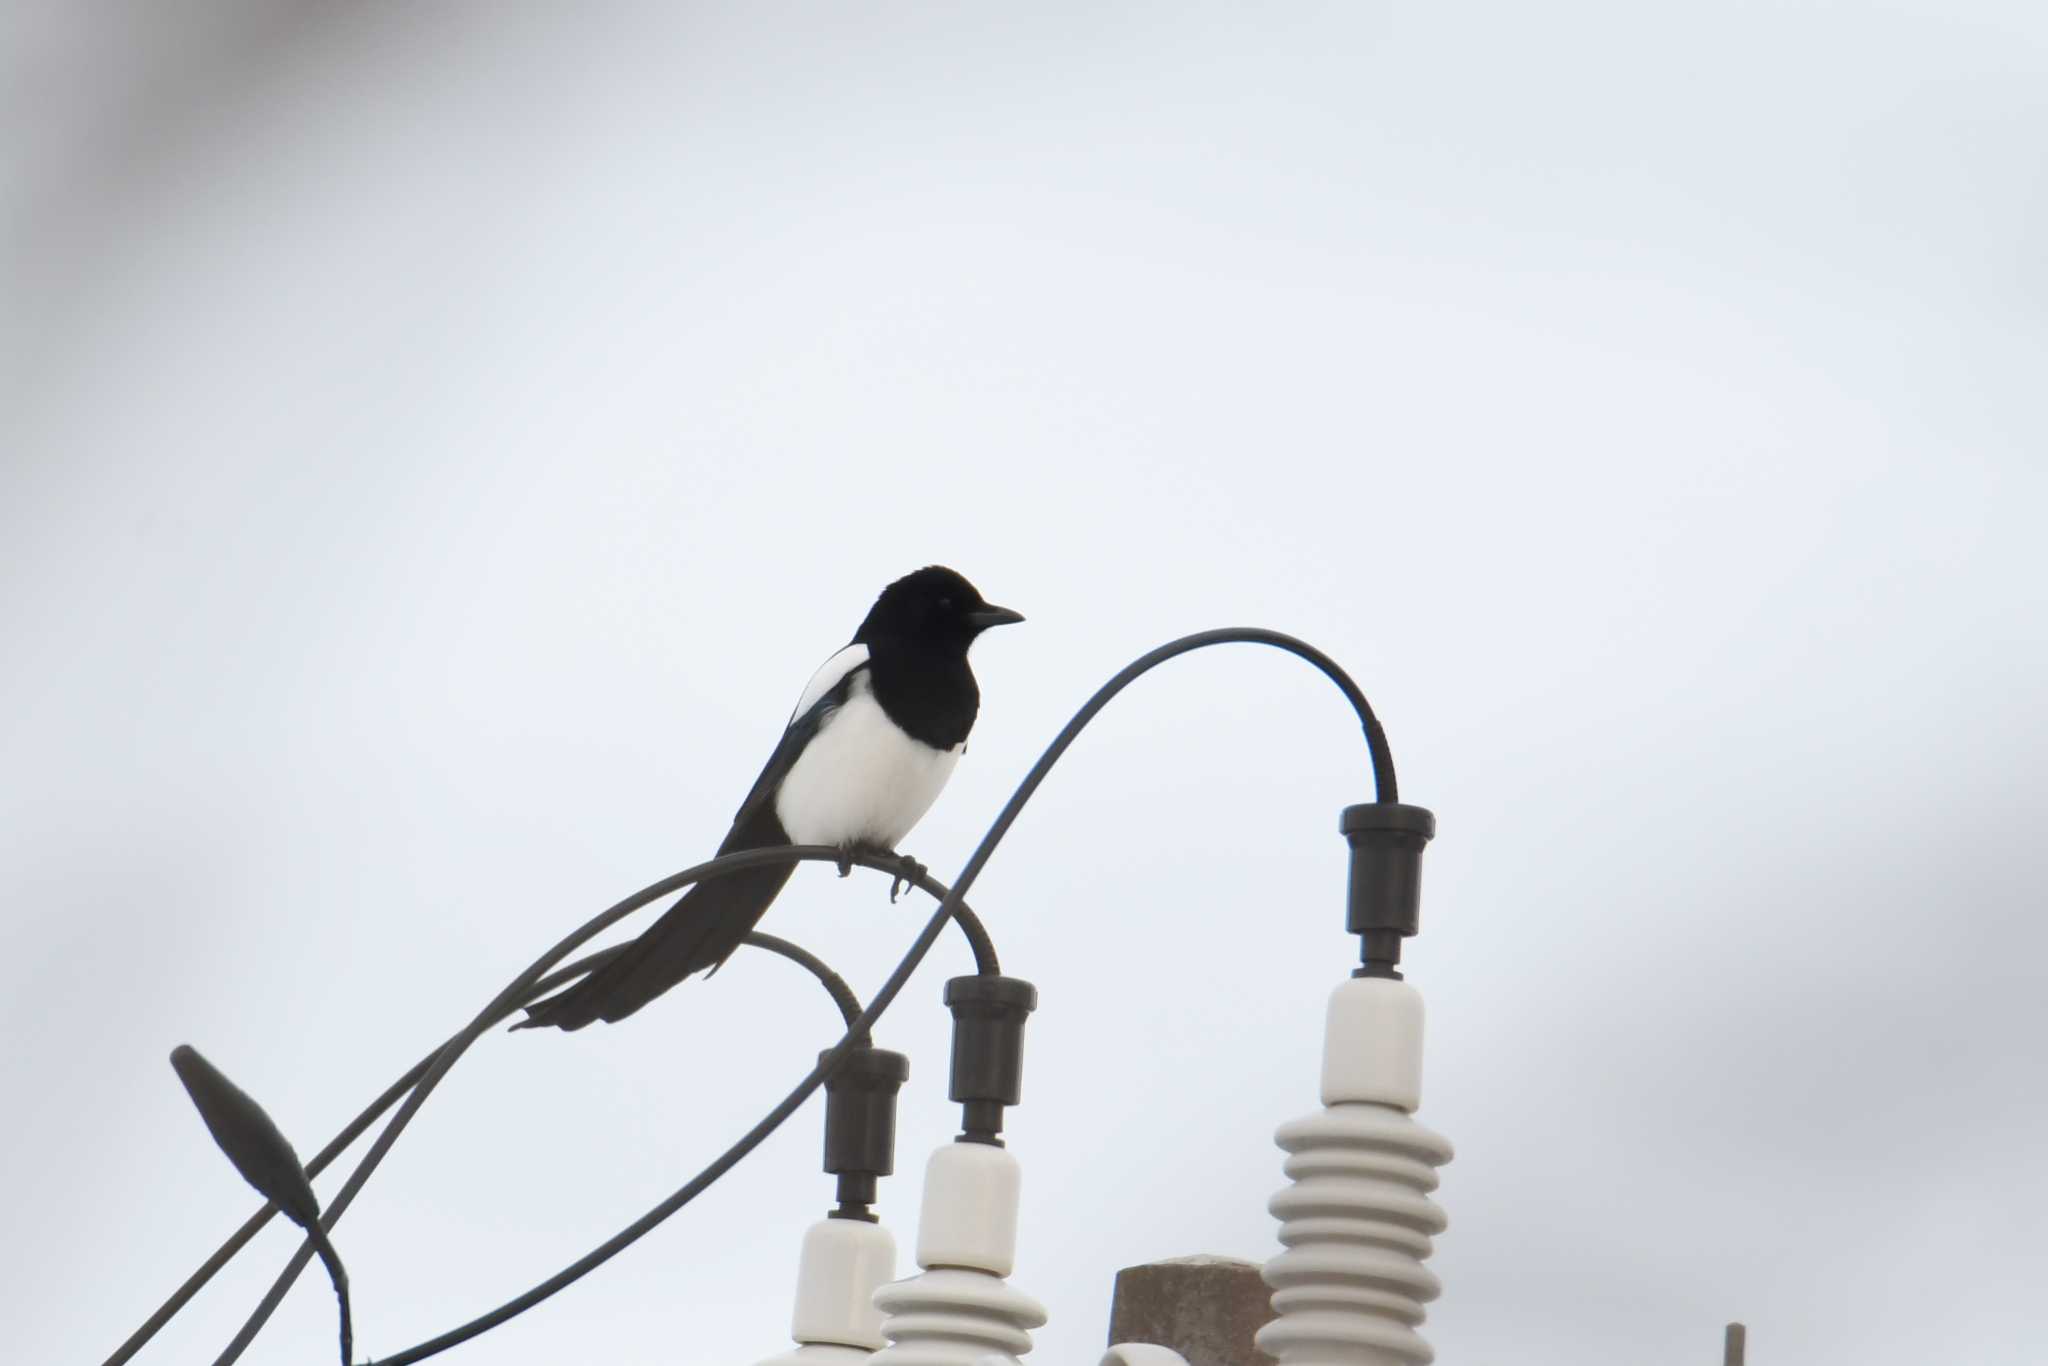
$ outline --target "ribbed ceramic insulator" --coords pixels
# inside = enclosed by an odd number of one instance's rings
[[[1017,1359],[1032,1348],[1029,1330],[1043,1325],[1048,1315],[1040,1304],[990,1272],[941,1267],[877,1290],[874,1302],[885,1314],[883,1331],[892,1344],[867,1360],[871,1366],[1018,1366]]]
[[[1278,1317],[1258,1331],[1257,1346],[1285,1366],[1424,1366],[1435,1354],[1415,1330],[1441,1286],[1424,1264],[1447,1220],[1429,1195],[1439,1185],[1436,1169],[1453,1157],[1450,1142],[1415,1121],[1409,1113],[1419,1101],[1422,1030],[1422,1000],[1406,982],[1360,977],[1338,987],[1331,1000],[1326,1033],[1322,1110],[1283,1125],[1276,1134],[1292,1184],[1273,1197],[1269,1207],[1281,1223],[1282,1252],[1263,1267]]]
[[[941,1144],[927,1162],[917,1246],[922,1275],[880,1286],[872,1300],[883,1316],[881,1333],[891,1344],[870,1358],[870,1366],[1018,1366],[1017,1358],[1032,1349],[1029,1331],[1047,1321],[1043,1306],[1005,1281],[1014,1264],[1021,1175],[1016,1158],[1005,1148],[975,1142]]]
[[[872,1360],[872,1354],[863,1349],[837,1345],[807,1344],[762,1362],[758,1366],[862,1366]]]
[[[1415,1330],[1441,1286],[1424,1264],[1446,1217],[1428,1195],[1438,1184],[1435,1168],[1451,1158],[1451,1144],[1395,1108],[1365,1104],[1341,1104],[1282,1126],[1277,1141],[1291,1154],[1284,1167],[1293,1183],[1270,1201],[1285,1250],[1263,1269],[1280,1316],[1258,1333],[1259,1348],[1289,1366],[1421,1366],[1435,1355]]]

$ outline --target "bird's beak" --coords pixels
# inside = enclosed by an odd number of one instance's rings
[[[1026,619],[1021,614],[1008,608],[990,605],[985,605],[968,613],[967,620],[978,631],[1001,625],[1021,623]]]

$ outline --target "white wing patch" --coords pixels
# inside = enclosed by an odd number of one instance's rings
[[[793,843],[835,845],[870,843],[894,849],[935,801],[958,759],[960,747],[942,751],[915,740],[890,720],[874,697],[867,673],[854,677],[848,697],[813,736],[779,786],[775,800],[776,816]],[[798,714],[866,658],[866,647],[854,646],[834,657],[813,681]],[[860,657],[834,672],[834,664],[857,651]]]
[[[805,688],[790,718],[791,723],[802,716],[822,697],[836,686],[848,673],[866,663],[869,657],[868,646],[857,643],[848,646],[833,655],[819,668]]]

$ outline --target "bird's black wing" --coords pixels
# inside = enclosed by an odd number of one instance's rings
[[[855,678],[868,668],[864,661],[849,669],[799,715],[794,716],[755,782],[735,814],[733,829],[720,849],[721,854],[736,848],[759,847],[751,844],[732,844],[733,837],[743,828],[757,822],[765,809],[772,818],[774,800],[781,784],[803,751],[833,713],[843,705],[851,693]]]
[[[615,958],[563,992],[528,1007],[527,1018],[514,1028],[547,1027],[576,1030],[600,1018],[610,1023],[625,1018],[696,971],[721,965],[758,923],[795,869],[787,863],[731,872],[698,883]],[[718,854],[790,843],[775,810],[775,794],[806,746],[850,694],[854,677],[866,666],[860,663],[846,672],[792,721],[739,809]]]

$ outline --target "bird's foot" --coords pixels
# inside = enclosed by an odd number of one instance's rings
[[[843,879],[849,877],[853,868],[853,862],[843,849],[841,856],[835,861],[839,877]]]
[[[896,855],[896,869],[892,880],[889,897],[891,904],[896,902],[899,892],[904,889],[915,889],[920,879],[928,876],[928,869],[918,861],[908,855]]]

